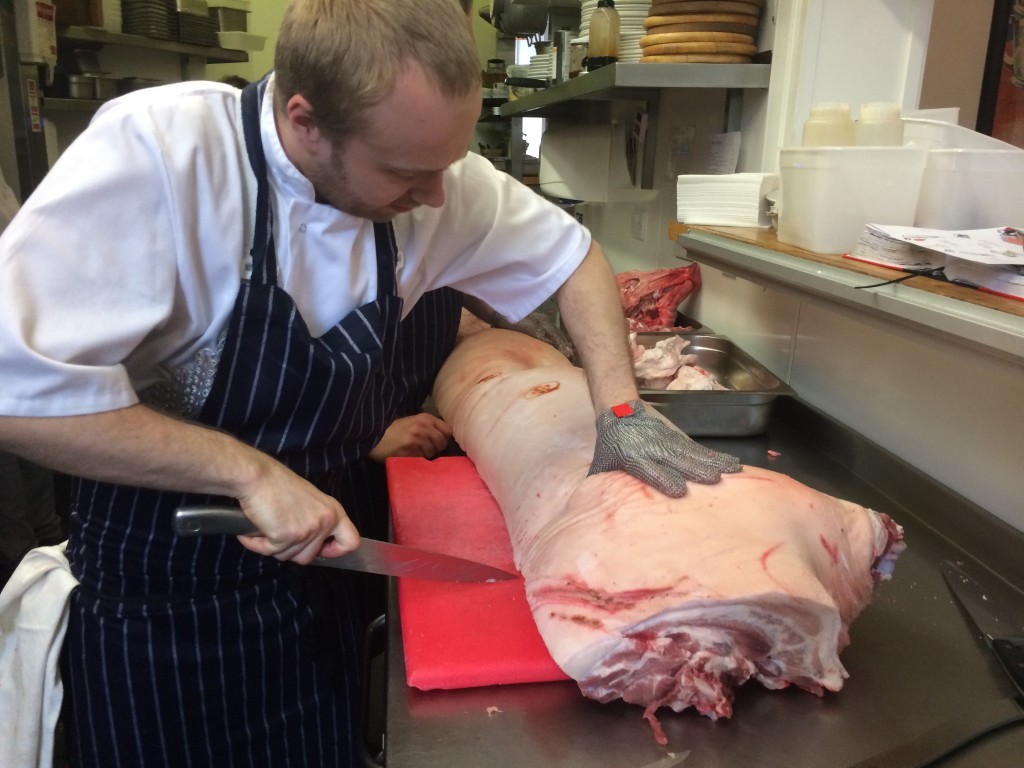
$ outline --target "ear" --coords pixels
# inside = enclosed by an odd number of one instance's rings
[[[302,145],[307,152],[315,152],[325,140],[314,117],[313,110],[308,101],[300,94],[294,94],[288,101],[285,107],[285,113],[290,132],[295,141]]]

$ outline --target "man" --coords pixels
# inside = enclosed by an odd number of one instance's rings
[[[624,468],[671,493],[682,494],[687,478],[711,483],[737,463],[666,429],[638,402],[614,280],[598,246],[572,218],[466,151],[480,108],[479,62],[461,7],[448,0],[292,0],[281,27],[272,78],[239,92],[223,83],[185,83],[137,92],[106,106],[54,167],[0,241],[0,364],[6,373],[0,408],[0,446],[79,477],[73,492],[68,560],[79,585],[72,598],[66,644],[71,762],[83,765],[359,765],[360,629],[347,574],[300,566],[357,548],[360,535],[335,493],[347,465],[368,455],[434,360],[419,365],[398,326],[423,297],[449,287],[476,297],[515,321],[553,294],[586,369],[601,427],[594,471]],[[176,506],[226,500],[237,502],[261,535],[175,539],[169,525]]]

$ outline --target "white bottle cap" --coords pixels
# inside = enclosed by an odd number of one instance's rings
[[[810,115],[815,118],[835,119],[836,118],[848,118],[850,115],[850,106],[848,103],[834,102],[820,102],[812,105]]]
[[[900,105],[890,102],[871,102],[860,105],[860,120],[886,120],[899,119],[901,115]]]

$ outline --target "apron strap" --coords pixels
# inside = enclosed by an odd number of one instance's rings
[[[260,130],[260,108],[270,75],[259,81],[245,86],[242,93],[242,113],[243,133],[250,164],[257,182],[257,194],[253,242],[250,256],[253,267],[253,276],[259,275],[261,282],[268,284],[276,283],[276,263],[273,246],[273,220],[270,207],[270,186],[267,179],[267,171]]]

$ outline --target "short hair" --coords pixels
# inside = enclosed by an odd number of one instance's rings
[[[418,63],[444,96],[460,98],[481,86],[479,57],[473,37],[459,4],[448,0],[291,0],[280,28],[275,53],[275,102],[280,110],[294,94],[301,94],[310,104],[319,129],[333,142],[340,142],[359,131],[365,123],[365,113],[389,94],[398,76],[410,61]]]

